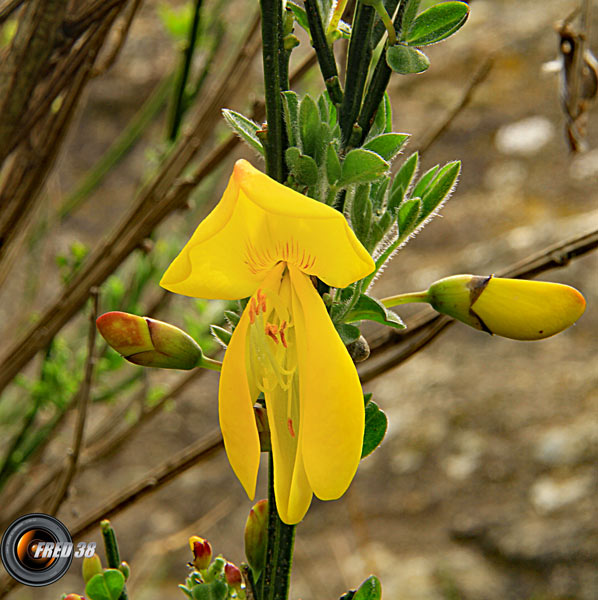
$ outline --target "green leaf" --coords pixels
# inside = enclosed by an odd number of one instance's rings
[[[401,26],[401,32],[409,30],[411,24],[415,18],[420,4],[420,0],[407,0],[404,11]]]
[[[418,181],[413,190],[410,197],[422,197],[438,172],[440,166],[436,165],[424,173]]]
[[[240,320],[240,317],[236,312],[228,310],[224,310],[224,316],[233,329],[237,326]]]
[[[93,576],[87,583],[85,590],[85,594],[92,600],[118,600],[121,594],[125,584],[125,579],[123,574],[117,569],[106,569],[103,573],[99,573]]]
[[[353,190],[349,199],[351,222],[352,229],[359,240],[363,243],[367,240],[372,218],[372,202],[370,198],[370,188],[369,184],[365,184],[358,186]]]
[[[307,32],[310,33],[310,31],[305,9],[292,2],[287,2],[287,7],[291,9],[296,22]]]
[[[225,600],[228,595],[228,586],[223,581],[217,580],[210,583],[204,583],[196,585],[192,590],[192,596],[194,600]]]
[[[402,36],[402,41],[411,46],[421,46],[433,44],[445,39],[454,33],[463,26],[467,19],[469,14],[469,7],[465,2],[451,1],[437,4],[424,11],[413,21],[406,34]]]
[[[448,197],[453,190],[460,172],[461,165],[460,161],[453,161],[444,166],[437,174],[433,180],[427,187],[422,196],[422,213],[420,220],[424,219],[440,206]]]
[[[398,154],[405,142],[409,138],[409,134],[391,133],[386,133],[373,138],[362,147],[373,152],[374,152],[381,156],[384,160],[389,161],[393,159]]]
[[[354,595],[352,600],[380,600],[382,596],[382,593],[380,581],[376,577],[372,575],[365,580]]]
[[[369,401],[365,408],[365,424],[364,435],[361,458],[365,457],[372,453],[380,444],[384,438],[388,427],[388,420],[384,412],[380,410],[375,402]],[[361,598],[360,594],[365,584],[365,581],[357,592],[354,598]],[[376,598],[376,596],[368,596],[366,595],[362,598]]]
[[[341,173],[341,164],[335,147],[333,143],[329,143],[327,150],[326,159],[326,172],[329,184],[334,184],[340,179]]]
[[[347,345],[357,340],[360,335],[360,331],[358,327],[345,323],[335,323],[335,327],[341,339],[345,345]]]
[[[298,146],[300,142],[300,137],[298,121],[299,119],[299,99],[297,94],[291,90],[282,92],[283,109],[287,134],[289,146]]]
[[[374,181],[381,175],[388,170],[389,164],[382,158],[375,153],[361,148],[357,148],[350,151],[346,156],[342,164],[339,186],[342,187],[357,183],[365,183]]]
[[[401,74],[413,74],[420,73],[428,69],[430,65],[430,61],[426,55],[418,49],[399,44],[388,47],[386,54],[386,60],[389,67],[394,71]]]
[[[216,325],[210,325],[211,332],[218,341],[226,348],[230,342],[231,336],[232,338],[232,333],[228,330]]]
[[[285,156],[289,169],[299,184],[306,186],[312,186],[316,184],[318,180],[318,168],[314,159],[309,156],[300,153],[299,149],[295,147],[292,147],[287,149]]]
[[[262,128],[251,120],[237,112],[227,109],[223,109],[222,112],[227,124],[248,144],[263,155],[264,153],[264,147],[255,133]]]
[[[418,153],[415,152],[405,161],[397,173],[393,181],[389,197],[388,210],[395,215],[399,206],[403,201],[406,193],[410,186],[416,173],[419,159]]]
[[[348,323],[358,322],[364,320],[368,320],[376,322],[398,329],[402,329],[406,327],[395,312],[389,310],[385,307],[377,300],[363,293],[359,298],[355,305],[347,314],[344,320]]]
[[[416,226],[420,221],[420,216],[422,212],[422,203],[420,198],[413,198],[405,202],[400,206],[397,221],[398,225],[399,235],[402,238],[414,230]]]
[[[320,129],[320,119],[319,110],[314,100],[308,94],[301,100],[299,111],[299,128],[303,153],[315,158],[318,146],[318,140]]]

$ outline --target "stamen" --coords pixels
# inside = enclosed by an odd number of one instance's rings
[[[275,325],[270,323],[267,323],[265,327],[265,334],[269,336],[277,345],[279,342],[278,338],[276,337],[278,333],[278,326]]]
[[[293,423],[291,418],[288,418],[287,420],[287,424],[290,434],[293,438],[295,437],[295,433],[293,427]]]
[[[262,291],[261,289],[258,289],[257,294],[257,299],[259,303],[259,305],[263,313],[265,314],[266,310],[266,296]]]
[[[255,297],[251,297],[249,305],[249,313],[250,323],[253,324],[255,323],[256,315],[258,314],[256,300],[255,302]]]
[[[288,348],[286,338],[284,332],[287,326],[287,322],[283,321],[281,325],[278,334],[279,332],[280,339],[282,343],[285,348]]]

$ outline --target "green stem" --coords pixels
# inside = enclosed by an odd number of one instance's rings
[[[282,33],[282,0],[260,0],[262,23],[263,65],[267,128],[267,137],[265,146],[266,154],[266,171],[268,175],[279,182],[283,182],[286,177],[286,170],[284,158],[286,147],[286,135],[284,127],[281,92],[283,88],[282,84],[281,63],[284,52]]]
[[[108,568],[119,569],[121,562],[118,544],[115,532],[111,525],[109,520],[104,520],[100,522],[100,527],[104,543]],[[118,600],[128,600],[128,595],[125,584]]]
[[[406,293],[386,298],[379,300],[385,307],[389,308],[404,304],[413,303],[429,303],[428,291],[426,291]]]
[[[347,77],[345,83],[345,92],[340,112],[340,123],[342,135],[342,150],[346,150],[352,137],[353,127],[360,111],[372,52],[371,41],[375,10],[371,7],[358,2],[353,23],[353,27],[349,46],[347,64]]]
[[[181,68],[176,87],[173,108],[171,116],[168,139],[172,142],[177,138],[183,116],[186,110],[185,93],[189,77],[198,35],[201,9],[203,0],[195,0],[193,19],[191,24],[185,49]]]
[[[222,366],[221,362],[210,358],[205,356],[202,356],[199,367],[215,371],[221,371]]]
[[[261,587],[259,600],[287,600],[289,592],[295,531],[296,526],[283,523],[280,519],[277,510],[274,489],[274,471],[272,454],[270,451],[269,456],[268,483],[268,535],[266,553],[265,567],[260,579]]]
[[[342,104],[343,96],[340,84],[337,67],[333,52],[327,41],[321,18],[316,5],[315,0],[305,0],[304,4],[308,21],[313,47],[316,53],[321,72],[327,87],[332,102],[336,105]]]
[[[405,241],[408,236],[399,234],[396,240],[390,244],[386,250],[376,259],[375,264],[375,269],[367,278],[363,280],[363,289],[367,290],[369,286],[375,277],[379,270],[385,263],[400,245],[405,242]]]

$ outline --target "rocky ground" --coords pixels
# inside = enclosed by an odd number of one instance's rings
[[[595,600],[598,596],[598,472],[598,407],[597,376],[598,284],[596,256],[589,255],[543,277],[572,284],[584,292],[589,308],[574,328],[543,342],[525,343],[493,338],[459,325],[450,328],[429,348],[365,386],[389,416],[390,426],[384,445],[363,462],[349,493],[337,503],[315,502],[298,532],[292,598],[307,600],[332,600],[373,572],[380,577],[387,600]],[[464,162],[458,190],[438,218],[399,254],[373,289],[378,297],[421,288],[442,276],[462,272],[488,274],[568,237],[598,226],[598,114],[592,110],[588,153],[575,157],[567,153],[556,78],[542,73],[542,65],[556,56],[558,41],[552,24],[577,6],[572,0],[474,1],[470,21],[459,36],[430,50],[432,68],[424,75],[392,81],[395,129],[414,133],[411,148],[416,148],[459,100],[477,67],[490,57],[494,63],[485,81],[475,91],[470,105],[453,121],[445,135],[424,154],[424,167],[458,158]],[[175,585],[185,577],[186,536],[200,533],[233,562],[241,562],[242,527],[250,505],[221,454],[114,519],[124,555],[132,563],[131,597],[146,600],[183,597]],[[101,502],[108,492],[106,485],[126,484],[216,426],[216,376],[209,375],[132,441],[120,457],[86,472],[77,483],[75,494],[62,514],[66,522]],[[111,88],[94,87],[63,164],[63,182],[115,133],[133,109],[135,94],[113,85],[137,76],[132,88],[146,91],[154,78],[172,65],[155,28],[151,2],[109,81]],[[132,193],[145,157],[141,150],[127,160],[127,171],[98,192],[106,208],[114,195]],[[54,599],[80,585],[72,572],[59,583],[42,590],[21,590],[14,598]],[[88,207],[67,225],[65,237],[95,237],[94,210]],[[145,75],[134,67],[160,46],[165,53]],[[598,11],[594,10],[593,31],[598,33]],[[114,108],[122,105],[115,121]]]

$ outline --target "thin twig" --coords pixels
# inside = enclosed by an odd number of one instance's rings
[[[91,292],[92,307],[90,312],[87,351],[87,356],[84,371],[84,377],[78,395],[78,412],[73,441],[73,446],[68,458],[64,476],[54,497],[48,507],[48,514],[55,515],[67,496],[68,488],[74,477],[76,471],[83,440],[88,405],[95,362],[94,352],[97,328],[96,323],[98,312],[98,300],[99,290],[95,287]]]
[[[484,82],[493,67],[494,61],[492,57],[486,57],[476,70],[468,85],[463,92],[459,101],[444,117],[439,125],[426,136],[420,144],[418,150],[421,155],[427,151],[445,132],[454,120],[469,104],[477,87]]]
[[[455,321],[449,317],[439,315],[431,311],[424,311],[428,314],[418,316],[418,324],[413,327],[409,323],[405,333],[394,330],[378,337],[371,345],[371,353],[372,357],[387,349],[392,349],[387,356],[360,370],[360,378],[363,383],[370,381],[389,370],[404,362],[424,347]],[[598,248],[598,229],[586,234],[576,236],[551,246],[497,272],[498,276],[517,278],[530,278],[551,269],[564,267],[571,261],[588,253]]]
[[[0,25],[2,25],[10,16],[15,10],[19,8],[21,4],[23,4],[24,0],[8,0],[0,9]]]

